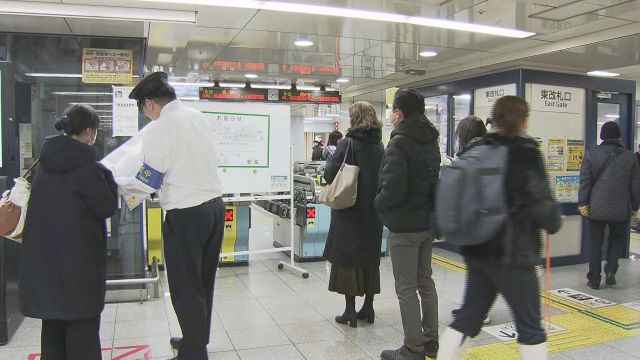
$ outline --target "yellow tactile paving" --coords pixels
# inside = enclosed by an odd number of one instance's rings
[[[549,335],[549,353],[562,352],[587,346],[597,345],[621,339],[640,335],[640,312],[621,305],[616,305],[594,309],[558,296],[546,292],[541,295],[544,304],[547,298],[551,307],[567,313],[550,317],[549,321],[567,330]],[[516,340],[507,342],[499,342],[470,348],[465,351],[465,360],[504,360],[519,359],[519,349]],[[434,263],[457,272],[465,273],[466,269],[463,263],[434,254],[433,259]]]

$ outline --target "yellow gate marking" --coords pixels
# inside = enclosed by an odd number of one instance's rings
[[[547,297],[551,300],[551,307],[566,312],[566,314],[552,316],[549,321],[567,330],[548,335],[549,353],[556,353],[609,342],[621,339],[640,335],[640,312],[621,305],[616,305],[594,309],[544,291],[541,295],[541,302]],[[478,346],[466,350],[464,360],[515,360],[520,358],[517,340],[501,342]],[[432,260],[435,264],[460,273],[466,273],[466,268],[463,263],[438,255],[434,254]]]

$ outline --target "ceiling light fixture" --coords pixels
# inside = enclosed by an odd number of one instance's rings
[[[591,71],[586,74],[590,76],[609,77],[613,77],[620,76],[620,74],[606,71]]]
[[[152,21],[159,22],[196,23],[196,11],[167,10],[148,8],[136,8],[94,5],[63,4],[59,3],[44,2],[0,1],[0,14],[32,16],[96,19],[134,21]]]
[[[336,7],[272,1],[246,0],[139,0],[146,2],[158,2],[180,4],[201,5],[276,11],[303,14],[329,16],[407,24],[453,30],[516,38],[525,38],[536,34],[535,33],[513,29],[454,21],[444,19],[410,16],[399,14],[362,10]]]
[[[68,104],[71,105],[80,105],[99,106],[112,106],[113,104],[109,102],[110,103],[98,103],[80,102],[72,102]]]
[[[347,78],[342,77],[337,79],[336,78],[336,82],[341,83],[348,83],[349,81],[349,79]]]
[[[258,78],[258,75],[256,74],[250,73],[243,75],[246,77],[244,78],[253,79]]]
[[[617,119],[621,116],[618,115],[609,114],[605,115],[606,118]]]
[[[299,47],[309,47],[314,45],[314,42],[310,40],[296,40],[294,44]]]
[[[454,98],[462,99],[466,100],[470,100],[471,99],[471,95],[469,94],[462,94],[460,95],[454,95]]]
[[[433,51],[423,51],[418,54],[422,57],[434,57],[438,55],[438,53]]]
[[[112,96],[112,92],[52,92],[52,95],[65,96]]]

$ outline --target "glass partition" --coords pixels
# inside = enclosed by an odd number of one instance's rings
[[[84,48],[115,49],[133,50],[133,68],[134,82],[140,76],[144,41],[140,39],[129,39],[9,34],[4,37],[10,39],[9,55],[16,72],[16,112],[19,124],[20,166],[22,171],[27,168],[38,158],[46,137],[59,134],[54,127],[55,120],[61,116],[66,108],[73,104],[84,104],[92,106],[98,113],[101,118],[96,145],[98,157],[102,158],[130,138],[113,136],[112,86],[117,84],[86,84],[82,82],[82,53]],[[146,262],[141,230],[142,206],[130,212],[125,205],[108,222],[107,256],[108,260],[108,279],[116,279],[145,277]],[[0,59],[4,55],[0,51]]]

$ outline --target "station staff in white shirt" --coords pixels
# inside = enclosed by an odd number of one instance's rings
[[[184,338],[172,338],[170,342],[173,348],[178,350],[177,359],[199,360],[208,358],[206,346],[209,342],[215,278],[224,231],[224,205],[221,198],[222,190],[218,169],[213,127],[200,112],[184,105],[177,99],[174,89],[169,85],[166,73],[156,72],[143,79],[132,91],[128,98],[137,100],[139,109],[153,121],[145,132],[143,143],[143,165],[137,176],[137,186],[149,193],[157,192],[162,207],[166,212],[163,228],[165,258],[172,301]]]

